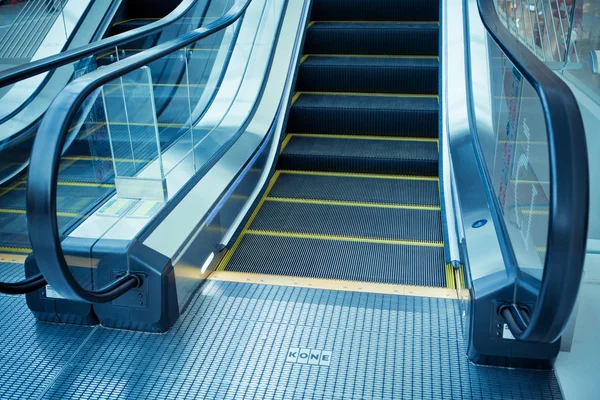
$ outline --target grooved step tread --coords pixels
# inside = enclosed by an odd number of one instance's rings
[[[361,57],[356,57],[349,55],[331,56],[333,55],[308,55],[302,64],[302,67],[316,66],[337,67],[358,67],[405,68],[438,68],[439,62],[437,58],[416,56],[414,57],[378,57],[374,55],[369,55]]]
[[[296,85],[296,90],[303,91],[346,92],[367,92],[425,95],[438,94],[438,59],[430,57],[370,57],[334,56],[309,56],[301,63]]]
[[[416,55],[437,56],[439,51],[439,26],[437,22],[425,22],[421,23],[401,22],[335,22],[313,21],[307,31],[304,48],[304,54],[347,54],[400,55]]]
[[[330,279],[337,279],[347,281],[372,282],[421,286],[446,287],[446,280],[443,247],[414,246],[379,243],[348,242],[333,240],[299,239],[286,237],[246,234],[224,269],[228,271]],[[420,270],[419,274],[414,273],[415,269]]]
[[[321,204],[292,203],[273,201],[265,201],[250,226],[250,230],[276,232],[301,233],[315,235],[329,235],[370,239],[404,241],[425,242],[439,245],[442,240],[440,210],[422,210],[331,205]]]
[[[309,199],[331,201],[345,201],[384,204],[409,204],[429,206],[440,206],[438,180],[397,179],[374,178],[370,177],[297,174],[290,172],[281,171],[279,177],[269,193],[269,197],[297,199]]]
[[[287,155],[306,155],[330,157],[346,157],[358,159],[363,158],[399,160],[432,161],[437,162],[438,158],[437,142],[402,140],[375,140],[360,138],[337,138],[333,136],[306,136],[294,134],[282,154]]]
[[[439,25],[437,21],[425,21],[416,23],[412,21],[312,21],[314,22],[309,29],[354,30],[368,29],[391,30],[400,29],[408,31],[431,30],[439,30]]]
[[[352,109],[356,110],[395,111],[425,111],[435,113],[437,118],[438,106],[438,100],[434,97],[412,96],[382,96],[362,94],[341,94],[301,93],[291,109],[317,109],[321,110],[340,109],[345,110]]]

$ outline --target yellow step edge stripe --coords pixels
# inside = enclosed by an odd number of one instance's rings
[[[331,95],[340,96],[345,95],[349,96],[370,97],[380,97],[403,98],[426,98],[439,99],[439,95],[419,94],[400,94],[378,93],[373,93],[351,92],[297,92],[297,94],[304,95],[302,94],[315,95]]]
[[[351,54],[306,54],[305,57],[342,57],[365,58],[396,58],[400,59],[404,58],[411,59],[435,59],[439,61],[439,56],[435,56],[423,55],[424,56],[416,55],[373,55]]]
[[[27,256],[22,254],[18,254],[0,253],[0,263],[9,263],[20,264],[24,264],[27,257]]]
[[[446,264],[445,267],[446,284],[448,289],[456,289],[455,278],[454,273],[454,269],[451,264]]]
[[[245,234],[276,237],[281,237],[305,239],[326,240],[366,243],[401,245],[417,246],[430,247],[443,247],[443,242],[432,242],[404,240],[387,239],[346,236],[321,234],[299,233],[279,231],[271,231],[247,229]]]
[[[216,269],[218,271],[223,271],[226,267],[248,230],[248,229],[256,217],[266,198],[274,185],[280,174],[280,171],[275,171],[263,196],[252,213],[246,224],[232,247],[228,250]]]
[[[286,136],[283,141],[281,146],[280,153],[280,154],[283,153],[284,150],[288,144],[292,137],[291,135],[286,135]]]
[[[300,92],[296,92],[293,97],[291,103],[292,106],[297,100],[300,96],[301,94]]]
[[[380,203],[358,202],[347,201],[329,200],[322,200],[298,198],[265,197],[266,201],[288,203],[327,205],[353,207],[386,208],[387,209],[409,209],[429,211],[438,211],[442,209],[438,206],[414,205],[404,204],[390,204]]]
[[[207,277],[208,280],[257,284],[318,289],[383,294],[411,296],[416,297],[442,298],[457,299],[456,291],[445,288],[378,283],[330,279],[316,278],[309,278],[293,276],[250,273],[237,272],[231,271],[216,271]]]
[[[307,28],[309,28],[315,24],[315,21],[310,21],[308,25],[307,24]]]
[[[26,214],[26,210],[22,209],[12,209],[0,208],[0,213],[15,214]],[[76,213],[64,212],[57,212],[57,216],[66,217],[76,217],[80,215],[81,214]]]
[[[308,175],[339,177],[367,178],[365,179],[382,179],[405,180],[439,181],[439,177],[420,176],[398,175],[370,174],[355,173],[337,172],[327,172],[311,171],[289,170],[279,170],[277,171],[283,174]]]
[[[425,142],[438,143],[438,138],[431,138],[409,137],[401,137],[379,136],[348,135],[326,134],[299,133],[289,133],[288,136],[314,137],[347,139],[373,140],[388,141],[398,141],[421,142]]]
[[[300,63],[301,65],[309,56],[310,55],[305,55],[301,58]]]
[[[26,254],[30,254],[32,250],[29,248],[20,247],[16,247],[0,246],[0,252],[10,252]]]

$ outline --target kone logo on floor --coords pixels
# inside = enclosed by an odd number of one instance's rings
[[[286,362],[314,365],[325,366],[330,366],[332,352],[330,351],[312,349],[300,348],[290,348],[287,353]]]

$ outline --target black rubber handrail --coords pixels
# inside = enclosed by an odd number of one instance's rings
[[[141,285],[141,277],[134,274],[127,274],[102,289],[91,291],[82,288],[73,276],[64,256],[58,227],[56,198],[58,173],[63,147],[68,136],[69,129],[79,109],[87,97],[102,86],[124,75],[183,48],[231,25],[241,17],[252,0],[237,0],[227,13],[212,23],[167,42],[85,75],[73,81],[54,99],[42,121],[32,150],[27,189],[27,218],[30,240],[37,264],[43,275],[56,291],[68,299],[96,303],[105,303],[113,300],[132,288]]]
[[[490,36],[537,93],[543,110],[548,139],[550,168],[550,203],[548,233],[544,270],[536,304],[530,315],[524,315],[524,305],[513,304],[500,310],[514,336],[519,340],[543,343],[553,343],[561,336],[574,309],[582,278],[587,233],[588,205],[588,160],[584,126],[576,99],[566,84],[504,27],[497,14],[493,0],[477,0],[480,16]]]
[[[0,293],[9,294],[11,295],[24,294],[38,290],[46,286],[47,282],[41,274],[36,275],[23,281],[12,283],[0,282]]]

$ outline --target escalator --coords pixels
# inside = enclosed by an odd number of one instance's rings
[[[9,70],[0,80],[19,83],[39,76],[40,69],[51,74],[46,86],[57,85],[52,79],[59,75],[68,80],[73,73],[73,61],[64,58],[76,53],[79,60],[75,65],[75,78],[159,44],[210,21],[227,9],[230,1],[187,1],[178,6],[179,2],[160,2],[158,10],[147,5],[142,19],[134,18],[134,10],[115,8],[109,17],[116,20],[108,34],[118,34],[123,22],[137,24],[137,29],[128,29],[119,36],[97,41],[88,46],[76,48],[68,52]],[[73,128],[69,145],[65,149],[60,169],[58,217],[61,231],[67,233],[92,211],[98,208],[115,189],[113,179],[116,167],[109,158],[111,149],[108,140],[107,122],[101,121],[105,114],[103,100],[100,96],[91,101],[85,119]],[[22,276],[24,263],[31,249],[26,220],[25,191],[28,178],[22,173],[14,174],[26,166],[30,148],[39,120],[35,120],[32,125],[14,135],[16,139],[2,144],[2,160],[0,174],[9,179],[0,186],[0,282],[15,282],[14,276]],[[149,71],[157,79],[153,88],[153,97],[158,110],[159,130],[162,148],[168,148],[182,133],[182,124],[177,121],[187,104],[187,94],[199,97],[203,93],[213,64],[221,46],[227,46],[222,35],[216,34],[198,48],[190,47],[183,62],[180,54],[151,66]],[[31,285],[10,284],[1,291],[15,293],[31,291]],[[121,91],[115,83],[106,93],[108,101],[120,101]],[[136,149],[137,161],[129,164],[139,169],[145,165],[148,154]],[[120,115],[121,121],[114,121],[113,132],[124,127],[125,116]],[[163,21],[155,19],[164,12],[173,12]],[[45,281],[37,280],[34,288],[45,287]],[[36,95],[43,98],[48,95],[43,90]],[[27,103],[21,113],[30,113]],[[147,129],[142,122],[137,132]],[[19,123],[21,118],[17,115],[13,118]],[[98,33],[104,35],[105,28]],[[180,95],[185,90],[186,97]],[[146,19],[149,14],[153,20]]]
[[[438,173],[438,69],[438,4],[406,5],[393,20],[378,7],[367,7],[359,2],[341,12],[321,6],[318,1],[314,6],[309,24],[281,152],[272,180],[235,246],[219,270],[420,286],[454,287],[453,271],[445,268],[442,236]]]
[[[22,344],[51,343],[37,365],[60,360],[38,372],[41,382],[34,386],[26,373],[2,391],[3,397],[232,398],[466,398],[561,399],[561,389],[552,368],[566,326],[573,311],[582,272],[588,213],[586,142],[579,109],[571,91],[500,23],[492,0],[471,0],[451,4],[436,1],[236,0],[221,16],[197,29],[113,63],[77,79],[56,97],[41,123],[32,154],[26,189],[28,229],[33,252],[26,264],[28,278],[40,271],[51,286],[20,297],[0,296],[0,317],[37,330],[21,340],[10,330],[0,331],[25,363],[19,370],[33,370]],[[61,185],[80,160],[94,165],[83,172],[97,176],[106,162],[114,171],[98,182],[112,189],[68,230],[61,230]],[[200,84],[210,88],[194,93],[194,80],[179,81],[181,74],[152,74],[150,66],[178,60],[185,65],[188,48],[202,48],[221,32],[232,44],[221,47],[209,74]],[[70,132],[79,125],[106,126],[108,135],[98,140],[109,152],[70,156],[71,148],[87,149]],[[162,85],[182,85],[173,115],[160,112]],[[98,120],[88,118],[97,99],[105,106]],[[0,364],[11,376],[17,368]],[[174,125],[180,134],[165,129]]]

